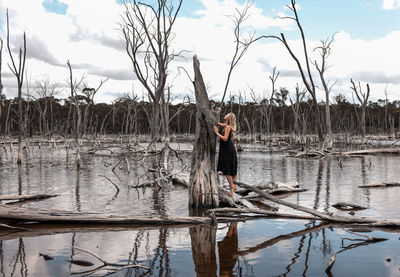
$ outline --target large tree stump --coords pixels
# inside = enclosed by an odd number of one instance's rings
[[[207,93],[200,70],[200,65],[196,55],[193,58],[193,63],[195,76],[194,85],[196,100],[196,127],[194,143],[191,161],[191,169],[189,191],[189,206],[195,208],[203,208],[218,207],[219,205],[218,194],[218,189],[215,171],[216,136],[213,130],[213,126],[217,124],[215,115],[213,113],[210,109],[210,105]]]

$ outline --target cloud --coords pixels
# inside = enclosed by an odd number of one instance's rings
[[[27,39],[27,58],[34,58],[54,66],[62,66],[65,64],[58,61],[49,50],[46,44],[36,36],[35,35]]]
[[[382,9],[389,10],[391,10],[396,9],[400,7],[400,0],[383,0]]]
[[[356,80],[365,82],[381,84],[385,84],[389,83],[396,84],[400,84],[400,74],[394,75],[388,75],[383,72],[373,71],[360,71],[358,72],[354,72],[351,76],[352,79],[356,81]]]
[[[133,71],[134,70],[124,69],[99,69],[93,68],[88,70],[89,75],[90,74],[94,74],[103,77],[110,77],[111,79],[118,80],[127,80],[125,81],[137,80],[137,78]]]
[[[92,33],[88,30],[83,29],[81,26],[77,26],[76,32],[70,34],[69,38],[73,41],[90,41],[95,44],[98,44],[106,46],[114,49],[120,51],[125,51],[125,49],[121,40],[122,39],[112,37],[107,35],[103,34]]]

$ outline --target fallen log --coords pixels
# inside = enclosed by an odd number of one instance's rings
[[[371,149],[363,150],[349,151],[342,153],[342,155],[347,156],[369,155],[388,154],[400,154],[400,148],[382,148],[380,149]]]
[[[189,217],[191,216],[173,217],[169,216],[163,217],[158,217],[154,216],[144,217],[123,216],[110,214],[84,213],[77,213],[65,211],[38,209],[32,209],[21,207],[9,207],[5,205],[0,205],[0,219],[5,219],[26,222],[58,223],[95,224],[150,224],[148,225],[156,224],[160,225],[183,224],[211,224],[211,218],[201,217]]]
[[[280,194],[285,194],[299,192],[307,191],[307,189],[302,188],[301,189],[299,184],[296,180],[292,182],[285,183],[279,182],[267,182],[259,184],[256,187],[261,190],[265,191],[267,193],[275,195]],[[246,199],[258,199],[259,197],[257,193],[251,192],[251,190],[243,189],[241,189],[236,192],[241,195]]]
[[[15,201],[35,200],[39,200],[46,199],[58,196],[58,195],[39,194],[35,195],[0,195],[0,201],[6,201],[4,200]]]
[[[337,203],[333,205],[331,205],[337,209],[344,211],[348,211],[363,210],[367,209],[368,208],[355,204],[353,204],[345,202],[339,202]]]
[[[226,213],[250,214],[256,214],[267,215],[272,217],[287,218],[295,219],[308,220],[320,220],[318,219],[320,218],[311,216],[303,215],[296,215],[283,213],[279,213],[274,211],[268,211],[255,209],[245,208],[214,208],[216,209],[211,209],[206,212],[213,212],[217,214]]]
[[[376,183],[365,185],[358,186],[358,187],[363,188],[380,188],[395,187],[399,187],[400,185],[400,183],[396,182],[384,182],[380,183]]]
[[[286,201],[287,200],[280,199],[274,196],[256,188],[247,184],[240,182],[234,182],[240,186],[256,192],[268,200],[276,203],[282,205],[292,208],[296,210],[311,214],[325,221],[339,223],[354,223],[367,225],[369,226],[373,226],[397,228],[400,227],[400,220],[392,220],[369,218],[370,217],[341,216],[333,215],[332,213],[328,214],[320,212],[314,209],[309,208]]]
[[[297,158],[312,157],[310,158],[322,157],[326,155],[323,151],[316,150],[312,149],[304,151],[303,151],[296,154],[294,157]]]

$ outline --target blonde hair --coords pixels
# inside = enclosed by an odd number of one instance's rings
[[[229,124],[231,128],[232,131],[231,136],[233,138],[235,138],[236,134],[237,126],[236,121],[236,117],[234,113],[231,112],[227,115],[229,115]]]

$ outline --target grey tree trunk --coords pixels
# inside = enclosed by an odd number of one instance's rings
[[[191,162],[191,168],[189,192],[189,206],[195,208],[218,207],[219,205],[217,179],[216,181],[215,166],[216,136],[213,130],[213,126],[217,124],[215,115],[213,113],[210,109],[210,105],[207,93],[200,70],[200,65],[196,56],[193,56],[193,62],[195,77],[194,84],[196,100],[196,106],[197,110],[196,115],[196,127],[194,143]]]

